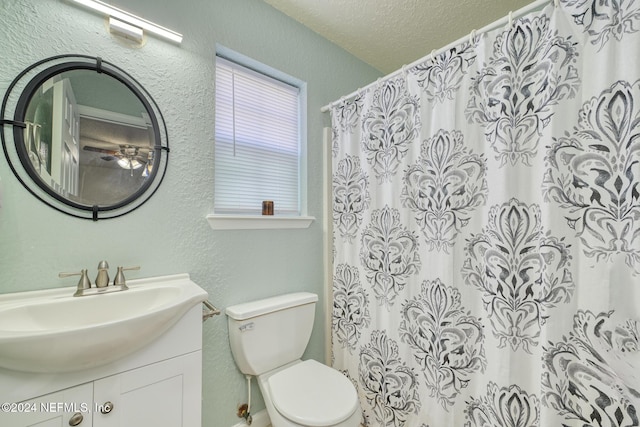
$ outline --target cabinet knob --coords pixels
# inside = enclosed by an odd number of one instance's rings
[[[102,414],[106,414],[110,413],[113,409],[114,408],[114,404],[112,402],[108,401],[102,405],[100,410]]]
[[[70,419],[68,424],[71,426],[77,426],[82,423],[83,419],[83,415],[82,414],[77,412],[78,413],[74,413]]]

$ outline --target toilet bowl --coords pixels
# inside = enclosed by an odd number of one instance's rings
[[[310,339],[315,313],[315,307],[318,297],[314,294],[305,292],[284,295],[229,307],[225,310],[228,320],[231,350],[240,371],[247,375],[255,375],[263,396],[272,427],[356,427],[360,425],[361,415],[356,389],[350,380],[341,373],[315,360],[304,360],[300,359]]]
[[[343,374],[314,360],[293,362],[284,369],[258,376],[258,383],[262,392],[273,427],[296,427],[300,426],[313,427],[345,427],[358,426],[360,421],[360,414],[357,394],[353,385]]]

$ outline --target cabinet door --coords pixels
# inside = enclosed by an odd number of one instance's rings
[[[96,407],[93,427],[121,427],[142,426],[165,427],[201,427],[201,368],[202,364],[201,351],[188,354],[95,381],[94,386],[94,396]]]
[[[71,426],[92,427],[93,405],[93,383],[88,383],[79,386],[42,396],[41,397],[18,403],[12,403],[8,406],[4,405],[0,413],[0,426],[7,427],[64,427]]]

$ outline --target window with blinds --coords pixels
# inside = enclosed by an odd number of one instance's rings
[[[270,200],[274,202],[274,212],[278,215],[300,215],[300,113],[299,88],[285,83],[217,56],[216,60],[215,111],[215,214],[261,214],[262,201]]]

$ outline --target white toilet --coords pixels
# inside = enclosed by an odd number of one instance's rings
[[[271,422],[272,427],[356,427],[360,425],[361,415],[355,387],[347,377],[332,368],[313,360],[302,361],[301,357],[309,341],[314,320],[317,294],[303,292],[283,295],[233,306],[226,309],[228,320],[231,350],[237,366],[246,375],[256,375]]]

